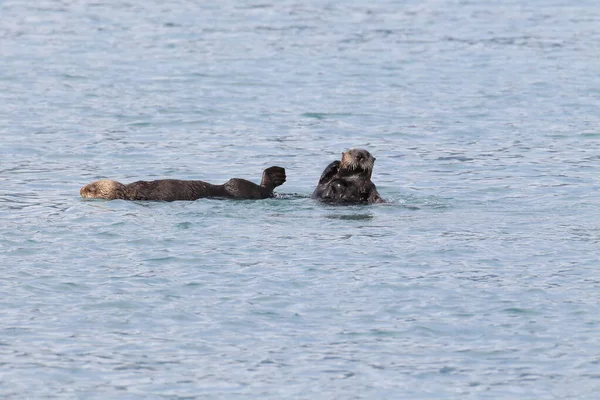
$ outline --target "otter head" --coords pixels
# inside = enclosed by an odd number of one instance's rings
[[[342,153],[342,157],[339,169],[340,174],[344,176],[356,176],[365,179],[371,179],[374,163],[376,159],[366,150],[362,149],[351,149],[346,152]]]
[[[88,198],[92,198],[115,199],[123,198],[124,194],[124,185],[118,182],[111,180],[101,180],[89,184],[83,187],[80,191],[81,197]]]

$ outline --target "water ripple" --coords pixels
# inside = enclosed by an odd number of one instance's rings
[[[598,390],[597,295],[599,180],[598,26],[600,7],[589,1],[485,4],[481,2],[259,2],[248,1],[208,3],[183,1],[174,4],[113,2],[2,2],[0,36],[4,67],[0,71],[0,136],[0,261],[4,267],[0,282],[0,395],[4,398],[482,398],[596,398]],[[258,182],[263,168],[284,165],[289,179],[274,198],[258,201],[205,200],[167,203],[84,200],[77,197],[80,186],[105,177],[125,182],[169,177],[221,183],[234,176]],[[350,147],[367,147],[377,158],[373,179],[388,204],[338,207],[317,203],[309,197],[324,167]]]

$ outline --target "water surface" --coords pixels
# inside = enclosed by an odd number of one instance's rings
[[[4,398],[168,399],[189,398],[433,399],[498,398],[513,399],[595,398],[600,390],[599,294],[600,186],[597,170],[600,149],[600,5],[592,1],[418,1],[277,2],[225,1],[209,5],[192,2],[81,2],[69,1],[2,2],[0,90],[0,257],[0,395]],[[234,176],[258,181],[264,167],[285,166],[288,177],[277,198],[258,201],[206,200],[166,203],[83,200],[78,188],[96,179],[111,178],[125,182],[171,177],[220,183]],[[373,179],[389,204],[346,207],[323,206],[308,198],[323,168],[349,147],[365,147],[377,157]]]

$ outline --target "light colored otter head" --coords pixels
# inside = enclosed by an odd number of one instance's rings
[[[80,191],[81,197],[86,198],[118,199],[123,199],[125,186],[117,181],[109,180],[99,180],[82,187]]]
[[[361,178],[368,179],[370,180],[374,165],[375,159],[367,150],[361,149],[351,149],[346,152],[342,153],[342,157],[339,169],[345,175],[355,175]]]

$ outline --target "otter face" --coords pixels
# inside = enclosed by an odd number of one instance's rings
[[[352,174],[359,174],[370,180],[375,160],[376,160],[367,150],[361,149],[351,149],[346,152],[342,153],[342,158],[340,168]]]
[[[96,198],[113,199],[122,198],[124,185],[118,182],[110,180],[101,180],[89,184],[80,189],[80,193],[81,197],[86,198]]]

